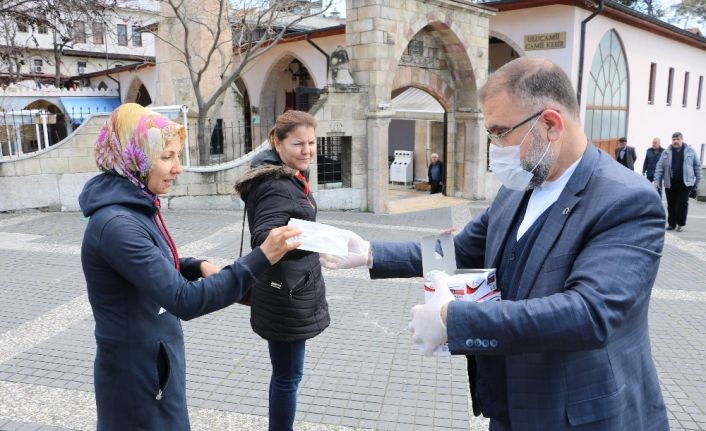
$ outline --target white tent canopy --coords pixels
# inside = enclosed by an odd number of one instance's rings
[[[428,93],[415,87],[410,87],[391,100],[391,108],[398,112],[438,113],[443,114],[445,111],[442,105]]]

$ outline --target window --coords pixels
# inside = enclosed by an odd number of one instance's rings
[[[82,74],[86,73],[87,63],[86,61],[79,61],[77,62],[78,70],[78,74]]]
[[[682,107],[686,107],[687,106],[688,96],[688,90],[690,74],[689,72],[685,72],[684,79],[684,84],[682,102]]]
[[[141,30],[141,26],[133,25],[132,28],[132,45],[135,47],[141,47],[142,45],[142,38],[140,28]]]
[[[674,73],[674,68],[669,68],[668,82],[667,101],[667,106],[671,106],[672,102],[673,87]]]
[[[28,32],[28,28],[27,24],[19,21],[16,21],[17,29],[18,33],[19,32],[25,33]]]
[[[648,103],[653,105],[654,101],[655,89],[656,77],[657,67],[656,63],[651,63],[650,68],[649,88],[648,93]]]
[[[603,37],[598,46],[591,65],[586,102],[586,109],[584,130],[586,135],[593,144],[609,154],[613,154],[619,137],[626,135],[629,103],[629,77],[624,49],[618,35],[614,30],[610,30]]]
[[[99,22],[92,23],[93,43],[96,45],[100,45],[104,44],[104,37],[105,31],[103,23]]]
[[[317,138],[317,157],[318,183],[326,188],[351,187],[351,148],[352,138],[349,136],[329,136]]]
[[[703,86],[703,76],[700,76],[698,85],[697,96],[696,109],[700,109],[701,107],[702,96]]]
[[[47,34],[48,32],[48,26],[46,22],[38,22],[37,25],[38,33],[43,34]]]
[[[85,22],[81,21],[76,21],[74,24],[74,41],[77,43],[86,43],[86,31]]]
[[[117,33],[118,45],[121,46],[127,46],[128,39],[127,38],[127,26],[123,24],[118,24],[117,27]]]

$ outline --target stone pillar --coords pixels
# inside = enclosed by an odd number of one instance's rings
[[[448,196],[455,196],[458,192],[457,175],[458,149],[460,145],[458,141],[457,127],[455,117],[453,111],[446,114],[447,127],[446,139],[447,141],[446,153],[441,156],[444,162],[445,173],[446,179],[444,185],[444,194]]]
[[[457,136],[457,140],[464,149],[464,155],[462,163],[464,172],[464,178],[461,191],[461,196],[468,199],[485,199],[485,179],[487,171],[487,153],[486,144],[487,140],[484,125],[484,116],[480,113],[466,113],[456,112],[455,117],[456,121],[463,124],[464,131],[463,136]]]
[[[367,209],[375,213],[388,213],[388,208],[387,204],[389,175],[388,166],[388,140],[389,126],[392,116],[390,111],[367,112],[368,161],[367,182]]]

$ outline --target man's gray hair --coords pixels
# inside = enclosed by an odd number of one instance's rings
[[[548,108],[556,109],[577,121],[579,120],[579,107],[574,89],[568,76],[559,66],[545,59],[529,57],[522,57],[506,64],[491,75],[486,84],[480,89],[480,99],[482,103],[489,95],[502,91],[515,98],[530,113]]]

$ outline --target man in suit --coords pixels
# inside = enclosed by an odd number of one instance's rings
[[[541,58],[524,57],[506,64],[491,76],[479,94],[490,141],[490,167],[503,183],[493,204],[454,237],[456,260],[459,268],[495,268],[502,301],[478,303],[457,301],[450,295],[413,308],[412,337],[428,352],[447,340],[452,355],[466,354],[474,413],[490,417],[490,430],[668,430],[669,424],[651,352],[647,320],[649,301],[663,247],[665,214],[658,196],[637,174],[620,167],[612,159],[588,143],[579,119],[579,110],[570,80],[559,66]],[[344,268],[368,264],[372,278],[421,276],[422,269],[419,243],[368,242],[354,235],[349,242],[348,257],[321,256],[322,264],[330,268]]]
[[[629,169],[634,170],[634,163],[637,157],[636,156],[635,148],[627,145],[627,137],[622,137],[618,139],[618,145],[615,152],[615,157],[618,162]]]

